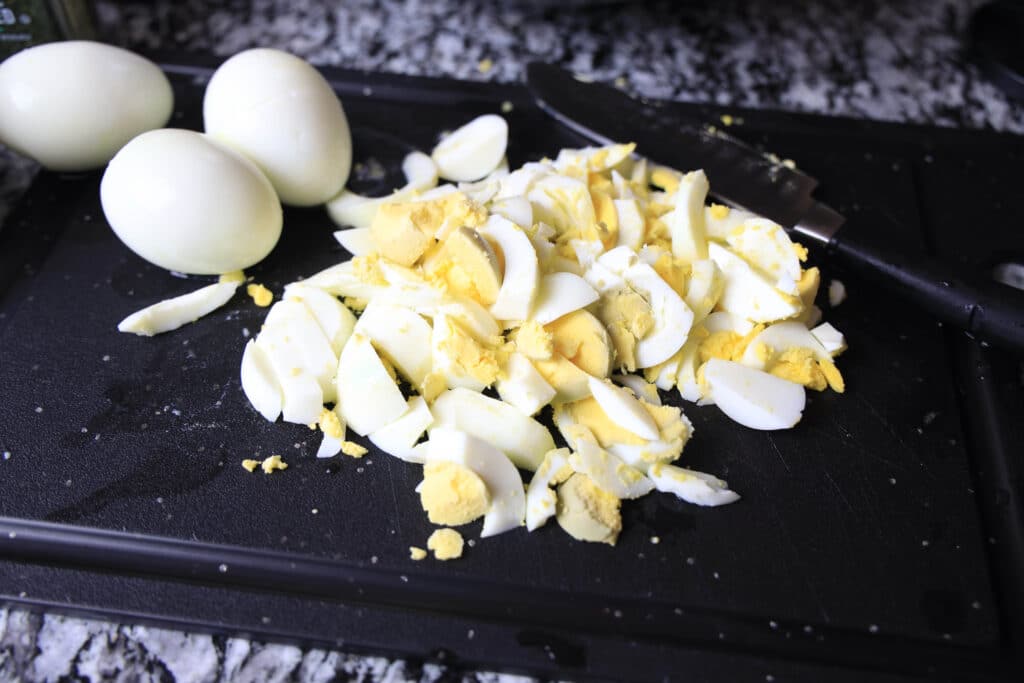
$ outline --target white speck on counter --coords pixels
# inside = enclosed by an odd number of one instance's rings
[[[44,411],[43,407],[39,406],[38,406],[33,410],[38,414],[40,414],[44,412]]]
[[[868,631],[873,634],[878,633],[879,629],[879,627],[875,624],[870,624],[868,628]]]
[[[659,544],[660,542],[660,537],[656,536],[652,536],[650,539],[650,543],[655,544]]]
[[[312,507],[311,512],[313,515],[317,515],[319,512],[318,508],[313,508]]]
[[[687,557],[686,560],[687,565],[693,566],[694,565],[696,561],[694,557]]]
[[[921,542],[921,546],[924,547],[928,547],[930,546],[930,542],[927,540],[922,540]]]
[[[12,452],[4,450],[6,451],[3,451],[2,456],[3,460],[10,460],[12,456]]]
[[[769,622],[769,627],[773,630],[777,630],[779,626],[778,622],[772,620],[770,621]]]
[[[892,485],[896,485],[896,479],[891,477],[890,479],[889,477],[889,483]]]
[[[218,571],[221,573],[227,573],[227,572],[229,568],[227,564],[226,564],[221,563],[218,567]]]
[[[103,356],[102,356],[101,360],[104,362],[108,362],[111,360],[111,356],[108,354]]]
[[[470,628],[467,632],[467,639],[468,639],[472,640],[475,636],[475,630]]]
[[[845,300],[847,295],[845,285],[841,280],[834,279],[829,282],[828,294],[829,304],[831,308],[836,308]]]

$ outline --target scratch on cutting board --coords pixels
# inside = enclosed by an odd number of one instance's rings
[[[839,497],[850,511],[851,512],[856,512],[844,494],[842,490],[828,472],[825,470],[824,475],[828,480],[836,492]]]
[[[769,433],[768,436],[768,440],[770,445],[772,449],[781,461],[785,468],[786,468],[787,472],[791,472],[790,468],[773,438]]]

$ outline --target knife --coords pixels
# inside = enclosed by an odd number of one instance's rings
[[[711,194],[722,201],[773,220],[810,243],[825,247],[829,254],[855,268],[860,273],[926,311],[944,323],[965,330],[971,337],[1024,354],[1024,292],[921,254],[909,253],[860,239],[841,214],[812,197],[818,182],[808,175],[780,164],[735,138],[698,125],[684,124],[658,101],[634,98],[614,87],[581,79],[558,67],[537,61],[528,65],[526,83],[540,108],[566,127],[599,144],[632,141],[655,161],[677,167],[684,159],[688,168],[703,168],[711,183]]]

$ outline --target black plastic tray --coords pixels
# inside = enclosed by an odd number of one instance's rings
[[[245,329],[257,331],[265,312],[241,296],[210,317],[170,334],[147,340],[115,332],[116,321],[141,306],[197,287],[143,262],[116,241],[98,205],[98,175],[41,175],[0,233],[0,450],[12,453],[0,466],[0,592],[9,601],[46,608],[388,652],[579,678],[739,680],[903,680],[916,677],[1011,678],[1019,674],[1022,557],[1020,460],[1024,409],[1018,364],[952,333],[824,260],[825,276],[844,279],[850,298],[825,316],[847,335],[851,349],[839,362],[849,385],[846,395],[814,394],[797,429],[767,434],[737,428],[712,407],[683,406],[697,428],[683,461],[727,478],[742,502],[706,511],[659,494],[624,505],[624,531],[617,548],[576,543],[552,524],[530,535],[524,530],[476,542],[458,563],[411,562],[406,548],[423,544],[430,528],[413,492],[419,469],[375,452],[362,459],[315,460],[317,436],[304,427],[267,423],[248,407],[237,380]],[[1017,137],[730,109],[745,122],[730,132],[798,163],[822,181],[820,196],[869,232],[877,218],[896,219],[907,229],[874,236],[914,249],[932,249],[979,265],[1022,255],[1019,171],[1024,143]],[[378,160],[389,176],[354,184],[378,193],[401,183],[396,166],[406,151],[431,148],[438,132],[512,102],[510,162],[515,165],[583,142],[546,119],[517,87],[325,70],[347,107],[359,161]],[[344,258],[324,211],[286,210],[286,233],[275,253],[250,273],[274,289]],[[199,129],[200,100],[210,63],[167,63],[179,103],[172,125]],[[281,452],[291,467],[272,477],[248,474],[238,465],[243,458]],[[678,104],[680,116],[715,122],[723,109]]]

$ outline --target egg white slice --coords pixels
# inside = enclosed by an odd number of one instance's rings
[[[716,218],[716,213],[710,206],[704,207],[707,236],[711,239],[725,241],[729,234],[747,220],[757,218],[756,214],[737,208],[730,208],[724,217],[720,218]]]
[[[543,325],[551,322],[567,314],[585,307],[597,300],[600,296],[582,277],[566,272],[555,272],[542,277],[533,311],[530,318]]]
[[[733,252],[768,276],[776,288],[787,294],[798,295],[797,283],[801,275],[800,263],[793,243],[783,228],[776,223],[764,218],[754,218],[743,222],[738,228],[729,233],[726,239]]]
[[[618,217],[619,228],[617,238],[617,245],[628,247],[635,250],[641,247],[644,239],[645,221],[639,203],[636,199],[630,198],[626,199],[614,199],[613,203]]]
[[[334,457],[341,451],[345,438],[347,427],[343,417],[340,412],[339,406],[336,406],[332,412],[337,416],[340,424],[340,436],[336,437],[326,433],[323,433],[321,441],[316,456],[319,459]]]
[[[803,304],[799,298],[780,291],[764,276],[757,272],[742,258],[716,243],[709,243],[709,254],[721,270],[725,278],[726,283],[718,304],[725,310],[739,315],[755,322],[769,322],[792,317],[802,312]]]
[[[472,374],[469,369],[462,365],[462,359],[451,341],[456,338],[460,331],[458,323],[443,313],[439,313],[433,317],[433,329],[428,350],[430,354],[430,367],[437,373],[443,376],[446,384],[450,388],[465,388],[477,392],[483,391],[488,385]]]
[[[282,405],[282,390],[269,359],[263,349],[255,344],[255,340],[250,339],[246,345],[242,358],[240,372],[241,385],[244,393],[254,409],[270,422],[274,422],[281,413]]]
[[[320,289],[335,296],[360,298],[369,301],[376,297],[386,289],[385,285],[367,283],[357,276],[353,262],[349,260],[324,269],[301,281],[302,284]]]
[[[691,271],[687,284],[686,296],[684,300],[694,313],[694,324],[698,323],[706,318],[717,303],[725,287],[724,277],[715,262],[709,259],[694,261],[691,265]]]
[[[535,182],[551,173],[550,168],[536,162],[530,162],[513,171],[508,175],[500,179],[501,186],[494,200],[500,200],[512,197],[525,197]]]
[[[801,322],[784,322],[770,325],[752,339],[740,360],[743,365],[761,370],[771,365],[777,357],[789,348],[802,348],[810,350],[818,361],[831,362],[831,354],[822,346],[818,340]],[[766,358],[759,353],[759,345],[764,345],[769,351]]]
[[[609,445],[607,450],[613,455],[629,466],[641,472],[646,472],[654,463],[671,461],[676,459],[684,445],[684,441],[680,439],[674,439],[670,441],[659,439],[641,444],[635,444],[613,443]],[[683,415],[684,420],[689,424],[689,420]]]
[[[532,206],[536,220],[545,222],[556,228],[560,233],[575,230],[581,231],[596,225],[596,215],[588,184],[579,180],[561,175],[546,175],[535,181],[526,195]]]
[[[829,323],[823,323],[810,330],[810,331],[826,350],[834,357],[846,350],[847,346],[844,335],[837,329]]]
[[[343,304],[330,294],[318,288],[309,286],[301,282],[286,286],[283,299],[298,301],[304,304],[314,318],[330,344],[333,352],[337,356],[346,343],[356,324],[356,319],[353,313]]]
[[[533,211],[532,206],[524,196],[513,196],[492,201],[489,206],[489,210],[492,215],[498,215],[503,217],[520,227],[532,227],[533,223]]]
[[[522,480],[514,464],[504,453],[488,442],[463,431],[446,427],[439,427],[431,430],[427,449],[427,461],[438,460],[452,462],[467,468],[481,478],[491,496],[491,503],[484,517],[481,537],[490,537],[516,528],[523,523],[526,510],[526,499]]]
[[[354,256],[362,256],[375,252],[375,246],[370,235],[370,228],[350,228],[336,231],[332,234],[337,242],[347,251]]]
[[[651,308],[654,324],[653,329],[637,342],[635,353],[638,368],[645,368],[660,364],[676,353],[686,340],[693,322],[694,314],[682,299],[657,273],[651,266],[638,262],[623,271],[623,278],[632,288],[645,297]]]
[[[709,387],[711,396],[720,409],[733,420],[752,429],[773,430],[791,428],[800,420],[806,399],[804,386],[784,380],[762,371],[747,367],[738,363],[712,358],[704,365],[703,376]]]
[[[499,395],[503,401],[517,408],[526,415],[532,416],[554,399],[556,392],[527,358],[520,353],[516,352],[510,355],[505,370],[506,375],[498,380],[495,387]]]
[[[667,223],[671,237],[673,255],[689,263],[708,258],[708,250],[704,212],[704,204],[709,188],[708,180],[702,169],[683,175],[674,199],[674,209],[662,219]]]
[[[237,282],[219,282],[183,295],[155,303],[128,316],[119,323],[118,330],[122,332],[133,333],[140,336],[151,336],[176,329],[184,325],[195,321],[227,303],[241,283]]]
[[[696,337],[690,337],[680,350],[680,360],[676,380],[676,386],[682,398],[688,401],[697,402],[703,398],[704,391],[697,380],[697,372],[700,364],[699,351],[700,340]]]
[[[343,349],[337,367],[336,383],[340,412],[349,426],[362,437],[400,418],[408,409],[407,403],[400,390],[385,368],[367,336],[355,331]]]
[[[569,457],[569,462],[574,471],[585,474],[592,479],[597,486],[621,499],[633,499],[648,494],[654,487],[653,482],[640,471],[626,464],[619,458],[600,447],[596,442],[588,438],[577,439],[577,447]]]
[[[276,302],[270,309],[256,341],[267,353],[279,381],[285,387],[287,376],[300,372],[305,373],[317,380],[322,396],[321,403],[335,401],[333,377],[338,361],[329,341],[307,306],[301,301],[284,299]],[[285,405],[289,402],[285,391]]]
[[[609,382],[591,376],[587,382],[591,393],[608,418],[624,429],[642,438],[650,440],[658,439],[659,431],[656,422],[639,401],[628,391]]]
[[[456,388],[445,391],[436,398],[432,406],[435,422],[433,429],[439,427],[448,427],[460,430],[487,441],[508,455],[517,467],[533,471],[538,467],[544,455],[555,447],[553,439],[547,428],[515,407],[504,402],[464,388]]]
[[[490,308],[490,313],[499,320],[512,321],[521,321],[528,317],[539,287],[539,266],[536,252],[530,239],[522,229],[504,217],[492,215],[478,231],[481,235],[497,243],[504,259],[504,273],[502,283],[495,301]]]
[[[498,167],[506,152],[508,137],[508,124],[502,117],[494,114],[488,114],[477,117],[442,139],[433,149],[431,156],[442,177],[455,181],[472,181],[482,178]]]
[[[625,281],[618,275],[614,273],[600,263],[595,261],[586,271],[583,276],[587,283],[596,290],[599,294],[603,295],[611,291],[616,291],[626,287]]]
[[[644,378],[637,375],[628,374],[612,375],[612,380],[621,385],[631,390],[636,397],[653,405],[660,406],[662,403],[657,388],[654,384],[647,382]]]
[[[407,181],[405,186],[388,195],[372,198],[356,194],[348,190],[344,190],[336,197],[325,204],[328,214],[335,223],[341,226],[349,226],[368,229],[372,223],[380,204],[412,200],[417,194],[435,187],[438,181],[438,169],[432,158],[420,152],[412,152],[403,159],[402,169]]]
[[[526,526],[530,532],[542,526],[555,514],[557,505],[557,496],[551,487],[553,481],[564,467],[568,465],[569,448],[561,448],[550,451],[546,454],[540,466],[529,482],[526,495]]]
[[[378,352],[388,359],[402,376],[415,386],[420,386],[432,368],[431,347],[432,326],[418,314],[405,307],[376,300],[369,303],[356,323],[355,330],[363,333],[371,340]]]
[[[368,438],[378,448],[388,454],[407,462],[422,464],[426,459],[423,449],[417,449],[417,443],[426,430],[433,424],[434,418],[427,403],[422,396],[415,396],[408,400],[408,409],[401,417],[371,433]]]
[[[624,274],[627,269],[641,262],[638,253],[628,246],[618,246],[598,256],[597,264],[620,276]]]
[[[703,325],[709,334],[724,331],[731,331],[742,336],[747,335],[754,327],[754,323],[741,316],[725,311],[717,311],[708,315],[703,322]]]
[[[652,465],[647,474],[659,491],[673,494],[689,503],[702,506],[717,506],[732,503],[740,499],[739,495],[728,489],[728,483],[709,474],[667,464],[658,464]]]

